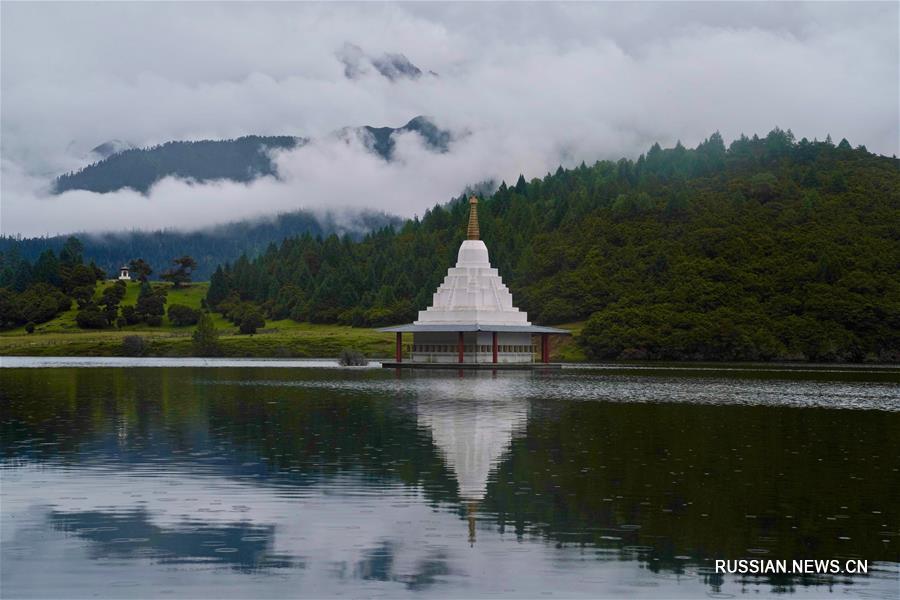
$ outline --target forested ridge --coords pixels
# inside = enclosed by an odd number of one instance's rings
[[[152,185],[164,177],[172,176],[190,179],[201,182],[220,179],[247,182],[264,175],[278,175],[268,153],[272,150],[291,149],[306,142],[304,139],[290,136],[257,136],[253,135],[228,140],[171,141],[149,148],[133,148],[124,150],[74,172],[63,174],[56,179],[53,190],[57,193],[80,189],[103,193],[129,187],[145,194]]]
[[[62,174],[54,182],[54,192],[61,193],[72,190],[86,190],[98,193],[105,193],[127,188],[146,194],[155,183],[166,177],[175,177],[199,182],[226,180],[246,183],[264,176],[278,177],[277,165],[272,160],[271,151],[291,150],[310,142],[307,138],[287,135],[273,136],[248,135],[234,139],[220,140],[173,141],[147,148],[130,148],[116,152],[105,158],[73,172]],[[357,132],[371,151],[389,162],[393,157],[396,134],[414,132],[420,135],[426,147],[435,152],[445,152],[452,137],[451,132],[441,129],[425,116],[417,116],[399,128],[366,126],[345,128],[337,134],[344,136]],[[113,147],[114,142],[107,142],[97,148]]]
[[[267,218],[243,220],[194,231],[169,230],[113,232],[90,234],[76,234],[82,244],[85,259],[93,262],[109,276],[116,276],[119,267],[139,257],[157,269],[151,278],[156,279],[176,254],[193,256],[198,264],[193,274],[196,280],[208,280],[218,265],[235,260],[242,255],[255,256],[265,251],[270,244],[305,233],[317,236],[326,236],[334,233],[359,238],[366,232],[386,226],[394,226],[402,222],[399,218],[374,211],[314,212],[299,210]],[[51,251],[58,255],[70,236],[62,235],[47,237],[23,238],[0,235],[0,287],[7,281],[19,280],[19,292],[30,283],[26,272],[44,252]]]
[[[846,142],[796,140],[790,131],[775,129],[763,138],[742,136],[727,147],[717,133],[693,149],[653,147],[636,160],[601,161],[527,181],[521,176],[513,187],[505,184],[479,204],[482,237],[516,301],[536,323],[550,324],[587,320],[578,342],[591,359],[623,358],[745,360],[900,361],[900,161],[874,154]],[[225,314],[259,304],[269,317],[380,326],[410,320],[429,303],[464,237],[468,206],[461,197],[397,228],[383,228],[356,242],[348,238],[302,236],[284,241],[255,259],[242,258],[217,270],[211,280],[208,303]]]

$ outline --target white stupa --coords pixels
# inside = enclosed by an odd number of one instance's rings
[[[487,246],[480,239],[476,197],[471,197],[467,238],[459,248],[456,265],[450,268],[442,283],[434,294],[431,306],[418,314],[418,320],[410,324],[380,329],[397,334],[396,363],[384,364],[390,366],[401,365],[403,358],[402,333],[413,333],[413,343],[410,349],[411,364],[442,364],[481,365],[533,363],[536,348],[532,343],[532,334],[541,334],[541,361],[546,364],[549,359],[549,334],[569,334],[566,330],[532,325],[526,313],[515,307],[512,296],[496,268],[491,267]]]

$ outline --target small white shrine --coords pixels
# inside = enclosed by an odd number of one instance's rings
[[[396,362],[384,366],[403,366],[403,354],[402,333],[413,333],[413,342],[409,350],[409,364],[456,365],[468,365],[527,364],[535,362],[536,347],[532,344],[532,336],[539,333],[541,363],[549,363],[549,334],[569,334],[566,330],[532,325],[525,313],[514,306],[512,296],[496,269],[491,267],[487,247],[480,239],[476,198],[471,196],[467,238],[460,246],[456,265],[450,269],[433,297],[432,305],[420,312],[416,321],[410,324],[380,329],[396,333]]]
[[[120,266],[118,280],[125,281],[131,281],[131,275],[130,277],[129,267],[126,265]]]

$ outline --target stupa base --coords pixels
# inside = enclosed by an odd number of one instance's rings
[[[381,361],[382,368],[459,370],[553,370],[562,368],[562,363],[435,363],[413,362]]]

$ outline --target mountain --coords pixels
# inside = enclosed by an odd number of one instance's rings
[[[91,153],[101,159],[104,159],[123,151],[134,148],[133,144],[115,139],[100,144],[91,149]]]
[[[366,132],[370,148],[386,160],[392,160],[395,144],[394,136],[399,133],[414,132],[418,133],[424,140],[426,147],[435,152],[446,152],[452,137],[450,132],[439,128],[426,118],[420,116],[413,119],[403,126],[396,129],[388,127],[378,128],[367,126],[354,130]]]
[[[359,46],[346,42],[335,54],[344,67],[344,74],[347,79],[356,80],[371,72],[372,68],[383,77],[393,82],[405,79],[416,80],[423,76],[423,71],[413,63],[402,53],[386,53],[376,57],[367,55]],[[437,75],[433,72],[429,71],[429,75]]]
[[[790,131],[774,130],[763,138],[739,138],[727,148],[717,133],[694,149],[654,147],[636,160],[602,161],[528,181],[521,175],[514,186],[503,185],[479,204],[482,237],[516,301],[535,322],[547,324],[586,321],[578,342],[591,360],[635,358],[737,360],[900,361],[900,237],[900,161],[842,143],[795,140]],[[400,227],[374,232],[354,243],[303,236],[218,269],[211,279],[208,302],[228,315],[246,302],[258,303],[271,317],[362,325],[385,325],[412,320],[428,303],[464,239],[468,205],[462,197]]]
[[[102,193],[130,188],[146,194],[152,185],[165,177],[172,176],[199,182],[225,179],[238,182],[248,182],[263,176],[278,176],[277,169],[270,156],[270,151],[293,149],[308,142],[306,138],[290,136],[259,136],[254,135],[227,140],[173,141],[149,148],[129,148],[112,154],[77,171],[59,176],[55,181],[54,190],[57,194],[72,190],[85,190]],[[395,134],[413,131],[421,134],[428,148],[436,152],[445,152],[452,137],[450,132],[439,128],[425,117],[418,116],[399,128],[369,126],[343,129],[339,134],[361,133],[368,142],[371,150],[389,161],[393,154]],[[94,153],[112,152],[123,142],[111,141],[96,147]]]
[[[86,261],[93,261],[110,276],[117,272],[118,267],[134,259],[142,258],[154,268],[154,279],[169,267],[173,258],[187,254],[195,258],[199,265],[194,272],[194,279],[198,281],[208,280],[218,265],[234,261],[242,255],[255,256],[262,253],[272,244],[279,244],[284,238],[307,234],[312,236],[345,235],[358,240],[367,232],[398,225],[402,220],[382,213],[370,211],[316,214],[304,210],[282,214],[270,219],[240,221],[192,232],[168,231],[137,231],[125,233],[77,234],[84,247],[83,253]],[[53,250],[58,256],[69,235],[41,238],[24,238],[0,237],[0,269],[13,256],[33,263],[46,250]]]
[[[246,136],[232,140],[173,141],[146,149],[128,149],[114,154],[73,173],[64,174],[56,179],[55,186],[56,193],[79,189],[103,193],[129,188],[146,193],[153,184],[167,176],[174,176],[200,182],[221,179],[243,182],[248,182],[258,177],[278,174],[267,152],[278,149],[291,149],[306,141],[301,138],[286,136]]]
[[[401,54],[389,54],[371,60],[373,65],[381,75],[392,81],[405,78],[412,79],[417,79],[422,76],[422,71],[415,65],[409,61],[405,55]]]

